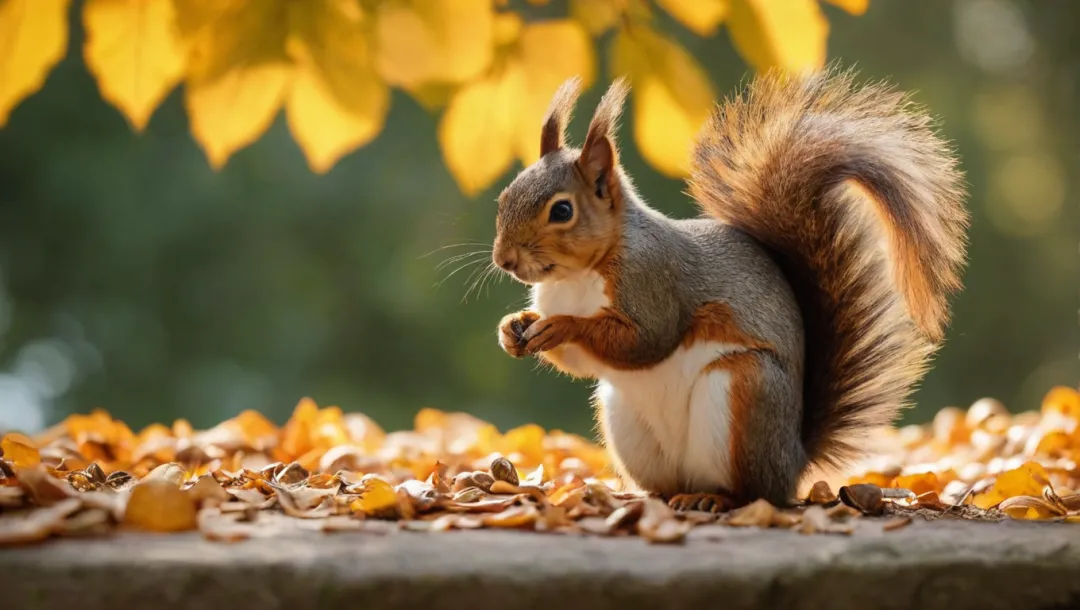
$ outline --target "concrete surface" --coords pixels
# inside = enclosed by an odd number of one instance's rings
[[[196,535],[159,536],[127,534],[101,539],[67,539],[30,547],[0,549],[0,606],[3,610],[244,609],[270,610],[439,608],[596,610],[649,608],[798,609],[893,608],[907,610],[1019,608],[1037,610],[1062,610],[1080,605],[1080,527],[1070,524],[939,522],[918,521],[905,528],[875,535],[803,535],[785,531],[700,527],[684,546],[651,545],[638,538],[601,539],[500,531],[459,531],[435,534],[399,532],[393,534],[296,532],[280,537],[231,543],[210,542]]]

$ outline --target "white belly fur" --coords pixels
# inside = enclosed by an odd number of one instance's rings
[[[704,367],[723,355],[741,351],[742,347],[716,342],[703,342],[678,349],[664,361],[648,370],[621,371],[606,366],[579,347],[572,345],[563,346],[559,359],[579,374],[598,379],[596,394],[604,439],[624,475],[646,490],[669,494],[690,491],[713,491],[717,488],[730,489],[729,437],[730,413],[728,402],[729,374],[720,370],[703,374]],[[533,286],[533,309],[543,317],[557,315],[590,317],[611,304],[604,291],[605,280],[593,271],[580,277]]]

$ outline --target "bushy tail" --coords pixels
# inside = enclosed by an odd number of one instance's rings
[[[968,219],[962,175],[949,145],[935,135],[931,118],[888,84],[855,85],[852,72],[831,69],[809,76],[796,77],[775,72],[756,78],[741,95],[719,105],[702,131],[694,155],[689,191],[707,214],[748,233],[771,250],[792,284],[804,318],[806,345],[803,439],[810,460],[820,465],[840,465],[856,455],[862,435],[871,426],[889,424],[905,404],[943,336],[949,317],[948,297],[960,288],[960,276],[965,262]]]

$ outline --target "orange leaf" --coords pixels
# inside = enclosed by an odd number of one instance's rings
[[[32,441],[24,435],[19,433],[9,433],[0,440],[0,448],[5,459],[20,468],[29,468],[37,465],[41,463],[41,459],[39,451]]]
[[[1049,485],[1048,475],[1044,467],[1033,461],[1028,461],[1018,468],[1004,472],[998,475],[992,487],[988,490],[975,496],[972,503],[981,509],[988,509],[996,506],[1008,498],[1019,496],[1025,496],[1042,497],[1044,488]]]
[[[1058,386],[1051,389],[1044,398],[1042,402],[1042,411],[1044,414],[1052,412],[1060,413],[1080,420],[1080,391],[1066,386]]]
[[[196,499],[190,494],[182,490],[171,481],[165,479],[155,478],[140,483],[133,490],[124,513],[123,523],[133,528],[157,532],[175,532],[196,529],[197,513]]]

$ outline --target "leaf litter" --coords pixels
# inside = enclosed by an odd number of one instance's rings
[[[34,438],[13,432],[0,439],[0,545],[37,543],[58,536],[107,535],[124,529],[164,533],[197,531],[210,540],[228,542],[298,531],[389,533],[400,530],[435,532],[483,528],[608,537],[637,536],[654,543],[680,543],[699,527],[706,538],[749,529],[784,529],[802,534],[851,535],[866,531],[889,532],[908,526],[914,518],[954,518],[993,521],[1013,519],[1080,523],[1080,391],[1058,386],[1045,395],[1040,411],[1011,414],[999,402],[984,398],[967,409],[943,408],[928,425],[875,430],[872,456],[850,471],[858,474],[814,481],[789,506],[779,507],[760,500],[724,513],[677,512],[658,498],[624,489],[612,471],[605,450],[586,438],[529,424],[504,433],[472,415],[425,409],[416,415],[413,429],[388,433],[366,416],[303,400],[280,429],[257,412],[247,411],[208,430],[196,431],[184,419],[167,426],[156,423],[137,433],[103,411],[73,416]]]

